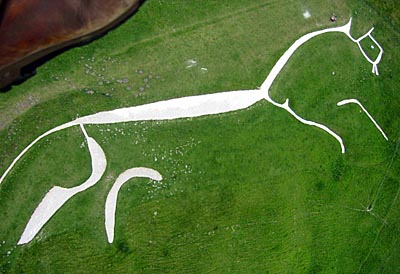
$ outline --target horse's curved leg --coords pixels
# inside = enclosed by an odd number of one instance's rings
[[[341,148],[341,152],[344,154],[346,150],[344,143],[341,137],[336,133],[326,126],[322,124],[313,121],[307,120],[303,118],[294,112],[289,105],[289,99],[286,99],[285,103],[281,104],[277,104],[278,106],[279,107],[284,109],[288,112],[299,121],[304,124],[316,127],[322,129],[336,139],[339,143]]]
[[[87,141],[92,163],[92,175],[82,184],[72,188],[66,188],[55,186],[48,192],[35,210],[31,216],[24,230],[18,243],[19,245],[29,243],[37,234],[41,229],[57,211],[59,209],[71,198],[78,193],[87,189],[94,185],[100,180],[106,169],[106,158],[104,152],[98,143],[92,138],[88,136],[82,125],[81,128]]]
[[[109,244],[113,242],[114,238],[115,216],[118,193],[120,189],[126,182],[132,178],[139,177],[149,178],[153,180],[159,181],[163,179],[160,173],[153,169],[141,167],[132,168],[125,171],[119,175],[111,189],[107,197],[105,207],[105,226],[108,240]]]
[[[385,139],[387,141],[388,141],[388,137],[387,136],[383,130],[372,116],[360,102],[356,99],[345,99],[347,100],[343,100],[337,103],[337,106],[342,106],[346,104],[353,103],[358,105],[364,112],[373,123],[375,126],[380,132]]]

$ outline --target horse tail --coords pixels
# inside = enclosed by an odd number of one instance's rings
[[[19,154],[12,162],[0,178],[0,185],[11,170],[16,164],[21,157],[32,147],[39,141],[45,137],[57,131],[79,124],[74,121],[72,121],[56,127],[44,133],[38,137],[33,141],[19,153]]]

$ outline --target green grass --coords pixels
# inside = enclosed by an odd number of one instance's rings
[[[398,7],[398,2],[395,0],[386,0],[382,1],[374,0],[365,0],[364,2],[369,5],[372,9],[376,10],[377,13],[387,21],[389,22],[395,26],[399,27],[400,25],[400,11]]]
[[[287,113],[263,101],[247,110],[201,118],[170,121],[129,123],[85,127],[104,149],[108,162],[106,173],[97,185],[71,199],[46,225],[32,243],[22,246],[16,244],[31,214],[47,191],[54,185],[69,187],[82,183],[90,174],[90,157],[82,135],[77,127],[55,133],[37,144],[18,164],[0,188],[0,244],[0,270],[4,273],[339,273],[399,273],[399,170],[399,89],[400,58],[397,47],[400,35],[396,29],[363,3],[354,1],[311,1],[306,4],[293,1],[206,1],[147,1],[136,15],[114,31],[87,46],[71,50],[45,64],[34,78],[0,96],[0,174],[27,144],[46,130],[75,118],[98,111],[141,104],[174,97],[258,87],[282,53],[302,34],[330,26],[329,17],[333,12],[339,16],[338,26],[353,16],[353,36],[358,37],[375,25],[374,36],[385,50],[378,78],[371,73],[371,66],[362,56],[357,46],[342,34],[328,34],[311,40],[296,52],[271,88],[271,96],[278,102],[290,97],[291,106],[301,116],[327,125],[344,138],[348,153],[342,155],[337,141],[321,130],[302,125]],[[104,226],[104,205],[107,194],[118,175],[125,170],[137,166],[151,167],[163,174],[162,184],[145,179],[134,179],[121,189],[118,201],[114,244],[107,244]],[[388,143],[356,105],[336,106],[336,102],[348,98],[358,98],[376,119],[391,139]],[[375,201],[374,214],[356,211]],[[190,69],[185,68],[187,59],[195,59],[199,65]],[[312,16],[307,20],[301,15],[307,8]],[[206,67],[209,73],[202,73],[201,67]],[[127,78],[128,84],[116,81]]]

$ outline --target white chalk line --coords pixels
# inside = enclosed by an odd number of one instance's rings
[[[337,103],[338,106],[342,106],[350,103],[357,104],[364,112],[373,123],[377,129],[378,129],[385,139],[387,141],[388,141],[388,137],[387,136],[383,130],[372,116],[360,102],[356,99],[345,99],[347,100],[343,100]]]
[[[135,121],[156,120],[169,120],[183,118],[191,118],[234,111],[247,108],[265,97],[260,90],[240,90],[238,91],[232,91],[210,94],[186,97],[160,101],[153,103],[137,106],[117,109],[109,111],[105,111],[82,117],[52,129],[39,136],[22,151],[13,161],[0,178],[0,185],[7,175],[23,155],[34,145],[43,138],[48,135],[63,129],[77,125],[92,124],[106,124]]]
[[[383,50],[379,43],[378,44],[371,34],[374,28],[370,29],[367,33],[358,39],[357,40],[352,37],[350,33],[352,21],[352,18],[350,18],[349,22],[345,25],[339,27],[322,30],[313,32],[305,35],[300,38],[294,42],[290,48],[283,54],[274,66],[264,82],[261,86],[261,90],[267,93],[266,100],[274,105],[287,111],[298,120],[304,124],[311,125],[319,128],[325,131],[336,139],[340,144],[342,153],[345,153],[345,146],[342,138],[328,127],[319,123],[314,122],[306,120],[298,115],[289,107],[288,103],[288,99],[282,104],[276,102],[270,97],[269,92],[271,86],[278,75],[290,58],[299,47],[312,38],[321,34],[332,32],[341,32],[347,35],[353,42],[357,43],[358,46],[366,60],[372,64],[373,64],[373,68],[372,72],[379,76],[377,64],[380,62],[383,54]],[[360,41],[368,36],[378,45],[380,52],[376,60],[372,61],[364,51],[361,46]]]
[[[339,143],[341,147],[341,152],[344,153],[345,153],[345,146],[343,142],[342,138],[333,131],[324,125],[312,121],[306,120],[304,119],[295,113],[289,106],[289,99],[286,99],[285,103],[284,104],[283,103],[281,108],[285,109],[287,111],[299,121],[304,124],[314,126],[319,128],[325,131],[329,134],[333,136]]]
[[[253,104],[262,98],[260,91],[266,93],[265,99],[277,107],[284,108],[284,105],[273,101],[269,94],[269,90],[276,77],[296,50],[303,44],[312,38],[318,35],[330,32],[344,32],[353,42],[360,43],[350,35],[350,31],[352,19],[350,19],[348,23],[344,26],[317,31],[305,35],[298,39],[294,43],[281,57],[274,66],[261,86],[260,90],[234,91],[172,99],[144,105],[101,112],[83,117],[52,129],[43,134],[37,138],[16,157],[0,178],[0,184],[3,182],[6,176],[14,166],[19,159],[35,144],[44,137],[52,133],[75,125],[84,124],[97,124],[114,123],[145,120],[175,119],[189,117],[195,117],[220,113],[246,108]],[[381,47],[369,33],[370,36],[382,51],[374,63],[375,67],[380,62],[383,51]],[[330,131],[326,131],[336,138]],[[245,102],[241,106],[239,102]],[[192,110],[194,105],[195,112]],[[366,59],[371,62],[370,58]],[[216,102],[222,105],[216,104]],[[363,53],[366,58],[367,56]]]
[[[137,106],[101,112],[83,117],[52,129],[39,136],[16,157],[0,179],[0,185],[4,180],[6,176],[18,161],[33,145],[46,136],[57,131],[76,125],[80,125],[89,145],[92,161],[92,176],[82,185],[71,189],[67,189],[55,186],[51,189],[39,205],[31,217],[18,244],[29,242],[57,210],[74,195],[86,189],[94,184],[100,179],[104,172],[106,164],[106,158],[100,146],[91,138],[87,134],[83,127],[84,124],[100,124],[150,120],[168,120],[224,113],[247,108],[264,98],[278,108],[284,109],[302,123],[320,128],[335,138],[340,144],[342,153],[346,153],[342,138],[326,126],[303,118],[298,115],[290,108],[288,98],[283,105],[273,101],[269,94],[269,89],[279,73],[296,50],[303,44],[315,36],[330,32],[341,32],[346,34],[351,40],[359,45],[362,37],[356,41],[350,34],[351,19],[345,26],[331,28],[310,33],[303,36],[299,39],[282,55],[258,90],[244,90],[223,92],[205,95],[191,96],[163,101]],[[373,63],[373,72],[377,73],[377,65],[381,59],[383,51],[378,43],[377,44],[381,51],[377,59]],[[361,47],[360,48],[367,61],[372,62],[364,52]],[[371,35],[372,30],[367,34],[376,42]]]
[[[259,101],[265,98],[262,91],[254,89],[255,90],[242,90],[222,92],[210,94],[184,97],[171,99],[132,107],[122,108],[109,111],[105,111],[79,118],[74,121],[77,124],[108,124],[124,122],[158,120],[170,120],[184,118],[191,118],[209,115],[225,113],[247,108]]]
[[[21,152],[12,162],[0,178],[0,184],[2,183],[7,175],[11,170],[14,166],[25,153],[39,141],[43,138],[53,133],[66,128],[70,127],[71,126],[70,124],[72,123],[68,123],[61,125],[50,130],[44,133],[38,137],[33,141],[23,150]]]
[[[160,181],[163,179],[160,173],[153,169],[142,167],[138,167],[136,168],[132,168],[127,170],[120,174],[116,181],[112,187],[107,197],[105,205],[105,225],[108,242],[112,243],[114,239],[115,219],[115,215],[118,195],[120,188],[127,182],[131,179],[139,177],[145,178],[149,178],[153,180]]]
[[[89,137],[83,127],[81,126],[88,144],[92,165],[92,172],[90,177],[81,185],[71,188],[66,188],[55,186],[46,194],[31,216],[18,242],[18,245],[29,243],[37,234],[41,229],[60,208],[71,198],[77,194],[95,185],[101,178],[105,171],[107,162],[104,152],[102,149],[93,138]]]
[[[367,61],[372,64],[372,73],[379,75],[378,66],[377,66],[381,60],[382,56],[384,51],[380,44],[378,43],[372,35],[372,33],[374,29],[374,27],[372,27],[368,32],[359,38],[358,39],[354,39],[354,38],[350,36],[350,39],[357,44],[361,52]],[[369,37],[378,47],[380,51],[375,61],[372,61],[365,51],[364,50],[361,45],[361,41],[367,37]]]
[[[266,93],[265,99],[269,102],[278,107],[284,109],[302,123],[308,125],[314,126],[319,128],[323,130],[335,138],[339,143],[341,148],[341,152],[345,154],[345,146],[343,141],[341,137],[333,131],[326,126],[315,122],[309,121],[303,118],[298,115],[289,107],[288,103],[288,99],[282,104],[278,103],[271,98],[269,94],[269,90],[277,76],[286,64],[290,58],[299,47],[314,37],[325,33],[334,32],[340,32],[344,33],[351,38],[350,31],[352,19],[345,25],[340,27],[331,28],[323,30],[316,31],[305,35],[300,38],[294,42],[290,48],[283,54],[274,66],[263,83],[260,89]]]

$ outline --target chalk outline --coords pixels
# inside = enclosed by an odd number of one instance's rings
[[[360,102],[356,99],[346,99],[337,103],[338,106],[342,106],[350,103],[357,104],[364,112],[373,123],[383,136],[384,137],[386,141],[388,141],[388,137],[387,136],[383,130],[372,116]]]
[[[83,126],[85,124],[106,124],[133,121],[156,120],[169,120],[181,118],[196,117],[207,115],[223,113],[247,108],[262,99],[266,99],[267,101],[280,108],[284,109],[299,121],[304,124],[317,127],[325,131],[336,139],[340,144],[342,153],[345,153],[345,147],[342,138],[326,126],[315,122],[306,120],[298,115],[289,107],[289,98],[282,104],[275,102],[269,95],[269,89],[277,76],[293,54],[299,47],[312,38],[321,34],[332,32],[341,32],[347,35],[353,42],[357,43],[363,55],[373,66],[372,72],[379,75],[377,65],[381,60],[383,52],[382,48],[371,35],[373,28],[368,32],[357,40],[352,37],[350,33],[352,18],[349,21],[346,25],[340,27],[330,28],[314,32],[304,35],[293,43],[291,47],[283,54],[274,66],[261,86],[259,90],[245,90],[233,91],[171,99],[143,105],[101,112],[80,118],[52,129],[41,135],[31,143],[18,155],[0,178],[0,184],[3,182],[6,176],[17,162],[33,145],[46,136],[54,132],[76,125],[80,126],[88,142],[98,146],[103,154],[101,147],[91,138],[87,134]],[[92,159],[92,165],[93,169],[92,174],[88,181],[95,175],[98,180],[86,188],[82,187],[87,184],[87,182],[75,188],[69,189],[54,187],[48,192],[31,217],[24,231],[18,244],[22,244],[30,242],[44,225],[59,208],[71,197],[98,182],[105,171],[99,172],[93,166],[98,164],[89,144],[89,149]],[[368,36],[378,45],[381,50],[376,60],[372,61],[365,53],[360,44],[360,41]],[[67,198],[59,197],[64,200],[62,203],[53,198],[45,198],[52,196],[55,191],[61,189],[64,191],[75,189],[75,193]],[[53,200],[60,204],[49,209],[46,200]],[[35,220],[36,216],[41,220],[46,220],[46,222]],[[104,171],[106,164],[106,160],[104,155]],[[45,217],[41,216],[41,210],[43,210]]]
[[[125,171],[119,175],[106,198],[105,209],[105,225],[108,242],[112,243],[114,239],[115,217],[116,208],[119,191],[121,187],[131,179],[140,177],[141,178],[148,178],[157,181],[161,181],[162,177],[160,173],[153,169],[142,167],[135,167],[137,168],[132,168]]]

